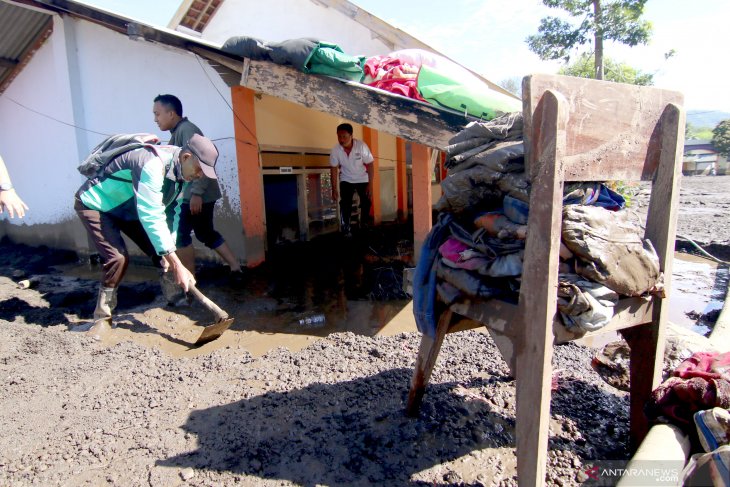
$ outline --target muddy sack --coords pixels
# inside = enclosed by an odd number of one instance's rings
[[[568,205],[563,208],[562,241],[584,264],[579,266],[578,274],[597,282],[622,295],[631,296],[638,296],[653,289],[660,281],[660,273],[658,257],[650,241],[641,237],[641,229],[638,224],[629,220],[627,212],[613,212],[600,207],[576,205]]]

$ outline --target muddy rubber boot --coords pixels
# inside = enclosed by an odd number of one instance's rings
[[[101,340],[105,334],[111,330],[112,318],[112,313],[116,307],[117,301],[117,288],[108,288],[100,287],[98,295],[97,302],[93,317],[94,323],[87,333],[96,340]]]

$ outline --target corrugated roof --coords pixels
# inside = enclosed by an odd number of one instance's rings
[[[0,2],[0,93],[2,93],[12,80],[47,38],[52,30],[52,20],[50,14],[45,13],[4,2]]]

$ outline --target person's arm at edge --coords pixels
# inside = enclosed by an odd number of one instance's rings
[[[17,212],[18,218],[23,218],[25,214],[25,210],[29,209],[27,205],[21,200],[14,189],[0,191],[0,215],[3,211],[7,211],[12,219]],[[12,184],[10,177],[2,157],[0,157],[0,184]]]

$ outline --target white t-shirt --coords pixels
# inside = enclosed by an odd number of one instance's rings
[[[353,138],[353,147],[348,157],[342,146],[338,144],[331,149],[330,160],[330,165],[334,167],[340,166],[340,181],[352,183],[365,183],[369,182],[367,170],[365,165],[372,163],[374,159],[367,145],[363,142]]]

